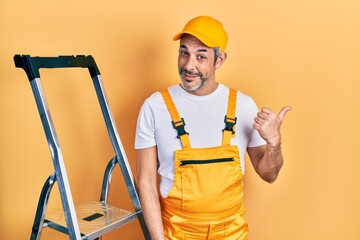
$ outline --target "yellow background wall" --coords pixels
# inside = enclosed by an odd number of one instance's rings
[[[93,55],[101,71],[109,101],[128,157],[134,172],[136,168],[135,153],[133,146],[137,113],[144,99],[153,92],[178,82],[176,62],[178,43],[171,40],[173,34],[180,30],[186,21],[195,16],[204,14],[214,16],[222,21],[230,36],[227,61],[218,72],[217,80],[253,96],[259,107],[267,106],[277,111],[284,105],[291,105],[294,109],[287,115],[282,129],[285,164],[277,182],[271,185],[259,180],[248,161],[245,183],[247,214],[253,240],[353,240],[360,239],[360,136],[360,46],[360,3],[355,0],[318,0],[288,1],[284,0],[226,1],[160,1],[118,1],[112,0],[44,1],[1,0],[0,6],[0,239],[29,239],[31,228],[40,191],[46,178],[53,171],[50,154],[32,93],[24,71],[15,68],[12,57],[16,54],[47,56],[82,54]],[[86,70],[41,70],[43,83],[65,158],[75,203],[98,199],[105,165],[114,156],[104,125],[89,75]],[[109,203],[131,209],[130,201],[123,184],[119,170],[115,170]],[[108,235],[103,239],[142,239],[138,223],[134,222]],[[61,207],[56,184],[51,195],[48,212],[57,212]],[[46,228],[42,239],[67,239]]]

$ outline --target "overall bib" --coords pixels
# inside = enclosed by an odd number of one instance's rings
[[[191,148],[189,136],[184,127],[185,123],[179,115],[168,91],[166,90],[161,92],[172,118],[174,127],[178,132],[178,137],[181,141],[183,149],[175,151],[175,168],[174,183],[172,188],[166,198],[161,198],[162,216],[164,227],[165,237],[170,240],[181,239],[192,240],[208,239],[247,240],[248,228],[247,223],[244,219],[245,210],[243,204],[242,174],[238,147],[230,145],[231,138],[234,133],[234,127],[236,123],[235,113],[236,101],[236,91],[230,89],[227,114],[225,117],[225,127],[221,146],[206,148]]]

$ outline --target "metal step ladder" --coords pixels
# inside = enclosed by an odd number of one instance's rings
[[[54,168],[54,172],[50,175],[44,184],[39,200],[30,239],[37,240],[41,237],[42,230],[47,227],[68,234],[71,240],[82,240],[101,239],[101,236],[135,219],[138,219],[145,239],[150,239],[150,237],[144,220],[138,195],[136,191],[134,179],[111,112],[108,103],[101,80],[100,72],[95,62],[94,58],[90,55],[86,56],[82,55],[72,56],[46,57],[32,57],[28,55],[14,55],[15,67],[24,69],[30,82],[41,119],[50,150]],[[61,149],[48,107],[41,83],[39,69],[41,68],[88,68],[92,79],[115,155],[109,162],[105,170],[101,192],[100,201],[90,201],[75,207],[73,200],[68,179]],[[110,182],[113,170],[117,164],[119,165],[134,208],[134,212],[121,209],[114,206],[110,206],[107,202]],[[55,182],[57,182],[63,207],[63,211],[57,214],[47,216],[46,211],[51,190]]]

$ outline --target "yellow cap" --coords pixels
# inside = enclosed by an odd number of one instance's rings
[[[190,34],[198,39],[207,46],[214,48],[218,47],[222,52],[225,50],[228,39],[227,34],[223,27],[222,23],[215,19],[211,17],[207,16],[200,16],[190,20],[185,26],[183,30],[175,35],[172,40],[179,40],[185,34]]]

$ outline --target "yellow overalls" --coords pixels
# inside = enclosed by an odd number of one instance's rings
[[[172,188],[166,198],[161,198],[162,216],[164,226],[165,238],[171,240],[184,239],[189,240],[212,239],[217,240],[222,239],[231,240],[236,239],[243,240],[247,239],[248,231],[247,223],[244,219],[245,212],[243,202],[242,174],[238,147],[230,145],[231,138],[234,133],[234,126],[236,123],[235,113],[236,101],[236,91],[230,89],[227,114],[225,117],[225,128],[223,132],[222,146],[207,148],[191,148],[189,137],[188,133],[184,129],[185,122],[179,115],[168,91],[166,90],[161,92],[165,102],[173,120],[173,125],[178,132],[178,137],[181,141],[183,149],[175,151],[175,168],[174,183]]]

